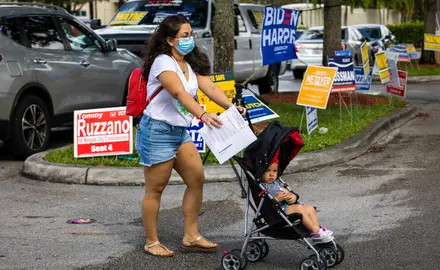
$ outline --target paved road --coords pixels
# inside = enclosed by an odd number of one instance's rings
[[[384,148],[379,148],[347,163],[310,172],[298,173],[284,178],[301,194],[303,201],[318,206],[321,223],[334,230],[337,241],[346,249],[346,260],[334,269],[438,269],[439,236],[437,227],[439,223],[438,207],[440,203],[438,177],[440,173],[438,147],[440,143],[440,105],[423,105],[423,112],[429,114],[428,118],[416,118],[400,130],[400,134]],[[219,269],[221,254],[183,254],[177,249],[182,232],[181,200],[184,190],[182,186],[170,186],[165,190],[160,219],[160,233],[162,241],[177,251],[177,256],[165,260],[142,254],[144,237],[140,216],[140,203],[144,187],[115,187],[68,185],[29,180],[19,175],[21,162],[1,161],[0,166],[0,239],[0,269],[215,269]],[[235,183],[218,183],[205,186],[204,206],[200,220],[201,230],[204,235],[220,243],[225,250],[239,247],[243,239],[243,202]],[[270,241],[270,254],[261,262],[250,264],[247,269],[289,269],[296,268],[301,259],[309,253],[300,245],[291,241]],[[66,220],[79,217],[93,217],[98,221],[88,225],[69,225]]]

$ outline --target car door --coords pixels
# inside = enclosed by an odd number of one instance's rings
[[[234,43],[235,48],[234,59],[234,70],[235,76],[237,81],[241,82],[245,80],[251,76],[254,71],[254,59],[253,50],[251,49],[252,43],[250,31],[248,31],[248,27],[246,25],[238,5],[234,5],[235,13],[235,25],[234,36],[235,34]]]
[[[76,59],[72,52],[68,51],[67,48],[55,26],[52,16],[46,15],[34,15],[21,18],[24,35],[25,51],[28,61],[34,64],[37,81],[42,86],[49,92],[53,105],[54,114],[59,114],[68,113],[77,107],[76,89],[77,83],[76,79],[72,76],[73,67],[76,63]]]
[[[80,99],[84,101],[84,107],[91,108],[98,108],[114,106],[121,106],[127,79],[122,76],[127,73],[119,69],[128,66],[120,58],[117,51],[106,51],[104,42],[89,30],[78,22],[68,17],[64,17],[58,16],[56,19],[70,49],[76,59],[75,64],[73,68],[77,83],[75,91],[80,95]]]

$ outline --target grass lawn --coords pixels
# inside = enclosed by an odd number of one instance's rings
[[[399,61],[398,66],[399,70],[406,71],[408,72],[408,76],[427,76],[440,75],[440,66],[438,65],[419,65],[419,69],[416,62],[418,61],[412,60],[412,67],[410,63],[400,62]]]
[[[318,110],[318,126],[328,128],[327,134],[320,134],[316,129],[311,135],[307,135],[306,120],[304,116],[302,126],[300,124],[304,107],[296,105],[296,102],[288,99],[289,95],[281,94],[272,94],[277,96],[277,98],[264,97],[270,107],[280,115],[279,121],[284,125],[302,127],[302,136],[305,142],[302,152],[306,152],[325,148],[336,145],[358,133],[376,119],[390,113],[406,104],[403,99],[393,98],[391,105],[388,101],[388,97],[381,97],[373,96],[366,98],[365,95],[358,94],[358,100],[367,100],[369,104],[373,104],[373,100],[380,100],[380,102],[370,106],[365,105],[361,106],[356,101],[352,106],[348,105],[348,109],[353,111],[351,118],[343,105],[342,108],[342,126],[340,122],[340,107],[336,104],[332,104],[329,100],[329,105],[326,110]],[[100,166],[139,166],[139,160],[136,154],[125,156],[118,156],[87,158],[74,159],[73,154],[73,144],[65,148],[52,150],[48,152],[44,159],[50,162],[72,164],[78,164]],[[207,164],[218,163],[212,154],[208,157]],[[346,103],[349,103],[348,95],[343,97]],[[257,125],[256,128],[261,130],[263,125]],[[355,101],[355,95],[352,95],[352,100]],[[332,98],[337,102],[338,98]],[[201,156],[203,159],[204,155],[202,152]]]

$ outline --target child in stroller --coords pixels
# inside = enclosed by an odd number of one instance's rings
[[[314,253],[300,262],[300,269],[310,269],[323,270],[339,264],[344,259],[344,249],[335,242],[331,231],[320,230],[317,219],[308,226],[308,215],[310,216],[311,209],[307,207],[308,211],[287,211],[287,208],[293,204],[299,205],[299,195],[293,192],[281,177],[291,160],[297,155],[304,144],[297,127],[283,127],[279,121],[273,121],[258,135],[257,140],[247,147],[242,158],[235,156],[233,158],[243,170],[247,179],[247,188],[245,188],[238,171],[233,167],[238,179],[242,192],[246,197],[245,206],[245,226],[244,231],[245,239],[242,248],[224,252],[221,263],[223,269],[240,270],[245,268],[249,261],[255,262],[264,258],[268,255],[269,247],[266,240],[294,240],[311,249]],[[278,200],[278,192],[273,192],[270,184],[264,183],[275,179],[279,189],[280,185],[283,192],[289,193],[292,203],[286,205],[282,200]],[[249,225],[249,208],[253,209],[255,216]],[[306,238],[313,237],[316,232],[320,233],[316,240],[311,243]],[[269,168],[276,169],[275,177]],[[265,176],[272,175],[265,180]]]
[[[277,200],[281,204],[281,208],[287,216],[289,214],[298,213],[302,215],[302,223],[311,233],[311,238],[315,244],[323,243],[327,243],[333,240],[333,232],[324,228],[321,228],[319,224],[317,214],[315,208],[310,205],[300,204],[297,200],[297,194],[288,190],[283,186],[282,182],[278,180],[278,158],[276,155],[265,173],[263,175],[262,180],[269,194]]]

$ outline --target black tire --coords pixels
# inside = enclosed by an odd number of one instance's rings
[[[311,255],[310,257],[306,258],[300,263],[299,268],[301,270],[326,270],[327,268],[326,261],[322,259],[323,260],[318,260],[316,255]]]
[[[340,264],[343,260],[345,256],[345,252],[341,245],[337,244],[336,243],[337,248],[338,260],[336,263],[336,265]]]
[[[255,262],[261,259],[262,255],[263,255],[262,248],[259,242],[257,241],[251,241],[247,243],[245,253],[248,261],[251,262]]]
[[[247,265],[247,258],[245,257],[240,256],[240,250],[233,250],[223,255],[221,262],[221,265],[222,269],[227,270],[239,270],[244,269]]]
[[[259,91],[260,95],[267,94],[273,92],[278,92],[279,85],[279,81],[277,69],[275,65],[270,65],[267,73],[265,77],[260,79],[258,82]]]
[[[262,253],[260,257],[260,260],[264,259],[268,254],[269,252],[269,246],[267,242],[262,240],[259,240],[259,243],[262,249]]]
[[[335,266],[339,260],[338,256],[338,252],[331,246],[327,246],[320,249],[319,250],[320,257],[327,261],[326,262],[328,268],[331,268]]]
[[[302,79],[304,74],[304,71],[302,70],[293,70],[293,75],[295,79]]]
[[[13,117],[11,120],[11,139],[5,144],[16,158],[24,159],[36,153],[46,150],[50,141],[51,115],[47,104],[40,98],[34,95],[26,95],[20,99],[17,106],[14,111]],[[22,119],[26,119],[28,124],[22,123]],[[26,124],[27,129],[22,129]]]

